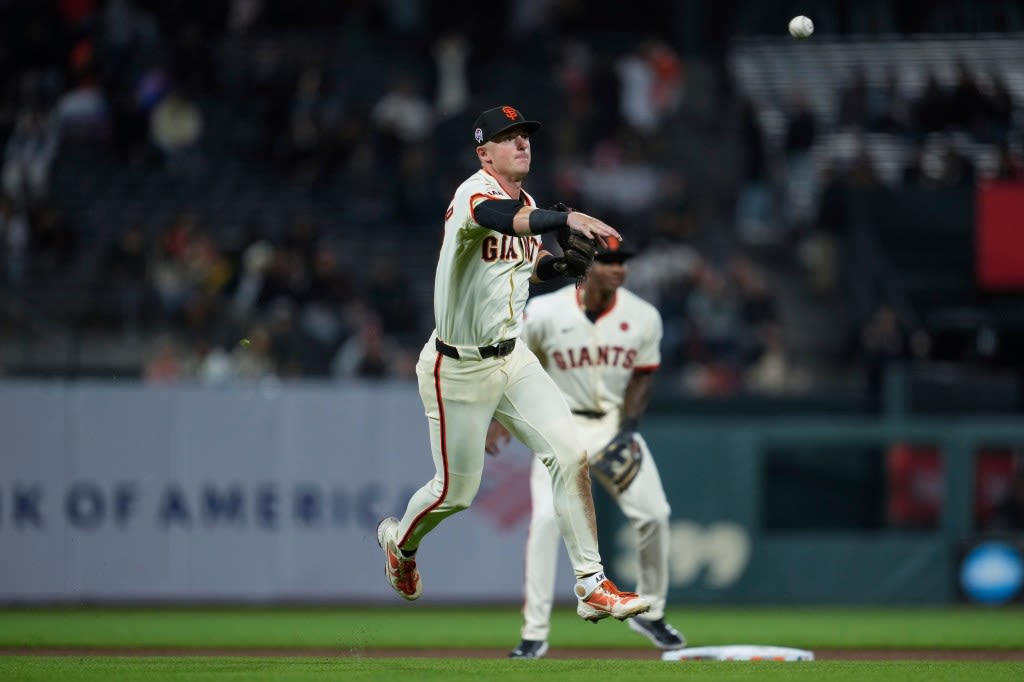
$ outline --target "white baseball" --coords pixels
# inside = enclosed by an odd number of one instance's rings
[[[805,39],[811,36],[814,30],[813,22],[806,16],[801,15],[795,17],[790,20],[788,28],[790,34],[794,37],[800,39]]]

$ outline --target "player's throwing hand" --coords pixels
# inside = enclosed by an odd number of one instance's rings
[[[586,237],[597,241],[600,246],[604,247],[608,246],[607,238],[611,237],[621,241],[622,237],[617,231],[609,225],[598,219],[578,211],[571,211],[567,217],[567,223],[569,227],[580,232]]]

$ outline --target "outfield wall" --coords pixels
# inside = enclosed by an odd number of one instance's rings
[[[84,383],[0,383],[0,601],[210,600],[223,601],[327,600],[394,601],[385,581],[374,531],[379,517],[400,513],[410,494],[433,474],[425,423],[416,388],[410,384],[298,384],[210,389],[196,386],[154,387]],[[956,542],[969,533],[968,457],[977,441],[1024,439],[1024,426],[1012,423],[881,424],[873,422],[746,420],[692,422],[653,414],[643,424],[673,504],[672,599],[685,602],[942,603],[954,598],[951,559]],[[766,533],[762,527],[762,457],[771,444],[795,442],[826,447],[853,442],[877,443],[904,437],[944,440],[951,473],[941,531],[898,535],[860,532]],[[528,453],[516,444],[499,458],[488,458],[483,485],[472,509],[443,523],[420,551],[426,602],[519,602],[528,509]],[[627,585],[633,573],[628,529],[601,496],[602,548],[609,570]],[[569,595],[572,579],[563,551],[559,594]]]

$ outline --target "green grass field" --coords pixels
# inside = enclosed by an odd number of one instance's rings
[[[162,608],[0,609],[0,652],[31,649],[82,649],[70,655],[0,655],[0,680],[318,680],[322,679],[377,680],[408,673],[416,680],[635,680],[655,681],[681,678],[723,680],[979,680],[1024,679],[1024,662],[987,660],[929,660],[869,661],[823,660],[788,663],[662,662],[647,641],[613,620],[594,625],[581,622],[568,607],[555,610],[550,641],[553,651],[580,650],[581,658],[522,662],[505,660],[501,655],[518,641],[519,613],[515,608],[433,608],[415,604],[384,608]],[[970,649],[999,652],[1024,650],[1024,610],[963,608],[880,609],[876,608],[723,608],[673,608],[668,618],[687,634],[692,646],[745,643],[766,644],[812,649]],[[294,650],[287,656],[95,656],[93,648],[195,649]],[[466,648],[467,655],[444,659],[381,657],[380,650]],[[585,649],[601,648],[651,652],[651,660],[587,659]],[[481,658],[470,650],[496,650],[495,658]]]

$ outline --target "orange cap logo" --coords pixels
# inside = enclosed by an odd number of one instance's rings
[[[502,107],[502,111],[506,117],[510,120],[515,121],[518,117],[518,112],[513,108],[509,106]]]

